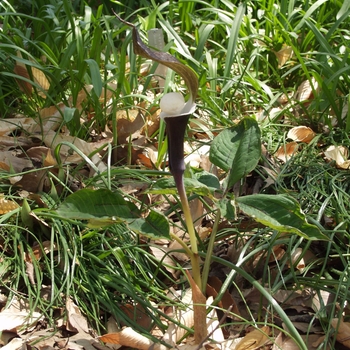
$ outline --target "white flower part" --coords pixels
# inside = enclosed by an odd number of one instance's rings
[[[185,104],[185,100],[182,94],[177,92],[172,92],[164,95],[160,102],[160,106],[161,110],[160,117],[162,118],[173,117],[193,113],[195,108],[195,104],[193,103],[191,97]]]
[[[184,98],[182,94],[177,92],[170,92],[172,93],[165,94],[162,98],[160,102],[160,107],[162,111],[163,112],[168,115],[176,115],[180,114],[183,108],[184,108],[185,102]]]

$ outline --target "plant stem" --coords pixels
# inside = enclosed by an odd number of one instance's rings
[[[184,185],[183,175],[180,177],[174,176],[175,183],[178,190],[179,195],[184,215],[187,228],[187,231],[189,235],[191,247],[191,252],[190,257],[191,261],[193,278],[200,290],[202,290],[202,282],[200,270],[200,261],[198,253],[197,237],[194,229],[193,222],[186,193]]]
[[[189,115],[182,115],[165,118],[168,140],[169,162],[169,166],[177,188],[181,203],[190,240],[190,249],[188,249],[191,262],[193,278],[187,273],[190,284],[191,284],[194,316],[195,323],[194,328],[194,336],[196,344],[200,344],[207,336],[206,309],[206,299],[202,289],[202,281],[200,267],[200,261],[198,251],[197,238],[185,189],[184,180],[185,163],[184,162],[184,137],[189,117]]]
[[[221,216],[221,214],[220,209],[217,209],[216,214],[216,216],[212,231],[207,249],[206,259],[205,260],[202,272],[202,283],[203,289],[202,287],[202,292],[205,293],[205,290],[207,283],[209,272],[211,261],[212,252],[213,252],[216,235],[218,228]]]
[[[191,250],[190,258],[191,259],[193,278],[198,287],[202,290],[202,284],[200,270],[200,262],[198,252],[197,237],[195,232],[184,184],[184,172],[185,168],[184,157],[184,138],[185,132],[189,118],[189,115],[178,116],[165,118],[168,141],[169,161],[169,166],[175,182],[182,206],[188,233],[190,238]]]

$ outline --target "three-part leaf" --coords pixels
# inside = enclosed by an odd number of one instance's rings
[[[300,205],[291,197],[283,194],[279,195],[256,194],[237,198],[236,202],[241,210],[252,218],[268,227],[281,232],[286,232],[293,233],[310,240],[326,240],[328,239],[320,230],[317,226],[308,223],[304,214],[301,210]]]
[[[213,141],[210,151],[209,157],[211,162],[229,173],[226,179],[226,188],[232,187],[235,183],[252,171],[257,165],[261,155],[261,142],[260,138],[261,134],[257,121],[251,117],[246,117],[237,124],[230,128],[223,130]]]
[[[150,210],[148,216],[144,217],[136,205],[126,200],[118,193],[105,189],[91,190],[93,189],[83,189],[74,193],[67,197],[57,210],[57,214],[68,219],[87,220],[88,226],[97,227],[102,227],[123,222],[132,230],[138,233],[152,238],[157,237],[164,237],[169,238],[169,224],[165,216],[153,210]]]

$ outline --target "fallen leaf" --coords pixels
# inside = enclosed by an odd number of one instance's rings
[[[152,319],[149,314],[147,310],[139,303],[135,305],[129,304],[121,305],[120,308],[125,315],[129,318],[135,322],[142,328],[149,331],[152,327]]]
[[[188,270],[186,270],[186,274],[191,286],[192,291],[192,295],[194,315],[195,322],[194,335],[196,344],[200,344],[204,340],[207,335],[206,312],[206,298],[203,294],[198,286],[192,277]]]
[[[319,88],[318,82],[312,76],[311,81],[307,80],[302,82],[298,88],[295,94],[294,99],[300,102],[304,102],[310,100],[314,98],[313,91],[318,92]]]
[[[33,88],[32,84],[29,82],[23,79],[17,78],[16,80],[20,89],[21,90],[29,96],[31,96]],[[30,80],[30,77],[25,65],[16,64],[14,67],[14,73],[26,79]]]
[[[7,344],[11,341],[11,339],[15,338],[17,335],[16,333],[5,331],[4,331],[0,333],[0,347],[2,347]]]
[[[43,189],[47,183],[48,179],[47,176],[47,172],[48,171],[39,169],[38,171],[26,173],[23,176],[19,181],[14,182],[15,186],[20,188],[29,192],[37,193],[38,192],[43,191]]]
[[[35,277],[34,266],[32,262],[32,261],[27,260],[25,261],[26,269],[25,271],[31,284],[31,285],[35,286],[36,284]]]
[[[17,350],[22,348],[23,346],[24,340],[20,338],[13,338],[8,344],[0,348],[3,350]]]
[[[288,337],[284,334],[281,332],[275,339],[272,348],[272,350],[299,350],[300,346],[292,339]],[[311,334],[307,335],[301,335],[301,336],[305,343],[307,349],[312,350],[317,350],[324,339],[321,339],[325,337],[323,337],[319,334]],[[327,343],[327,347],[322,347],[322,349],[330,350],[330,347]]]
[[[306,266],[313,261],[316,260],[316,256],[309,250],[308,250],[303,254],[303,249],[301,248],[296,248],[291,255],[291,258],[290,265],[294,266],[296,264],[295,268],[296,268],[301,272],[303,272]],[[302,258],[300,258],[302,254]]]
[[[66,301],[67,321],[66,325],[66,329],[69,331],[76,332],[80,333],[82,331],[86,333],[90,332],[89,331],[89,330],[86,318],[82,315],[80,310],[76,304],[69,298]]]
[[[93,85],[85,85],[84,88],[79,91],[76,101],[75,106],[78,110],[82,110],[84,108],[89,95],[93,89]],[[117,87],[117,85],[113,83],[107,83],[107,88],[103,88],[99,97],[99,102],[103,105],[107,104],[108,102],[112,97]],[[69,99],[70,104],[72,104],[72,98]]]
[[[122,331],[115,333],[110,333],[99,337],[100,340],[106,343],[117,344],[141,350],[147,350],[151,347],[155,350],[160,347],[159,346],[141,334],[135,331],[129,327],[125,327]]]
[[[28,310],[19,311],[15,311],[11,309],[6,309],[0,313],[0,332],[5,331],[17,330],[24,326],[29,327],[37,323],[42,316],[40,313]]]
[[[344,169],[349,169],[350,165],[350,160],[348,160],[349,152],[348,148],[344,146],[338,146],[330,145],[324,153],[325,157],[330,160],[334,160],[336,162],[336,166],[339,168]]]
[[[10,171],[10,166],[5,163],[0,161],[0,169],[4,170],[8,172]]]
[[[17,75],[22,77],[27,80],[20,79],[16,79],[21,90],[29,96],[31,96],[33,89],[33,84],[29,81],[31,81],[31,74],[34,81],[41,89],[37,92],[41,97],[46,98],[44,91],[48,91],[50,87],[50,84],[46,76],[41,70],[37,68],[32,66],[32,65],[27,67],[22,61],[16,60],[16,65],[15,63],[14,71]],[[22,58],[21,52],[19,50],[16,55],[20,58]],[[31,73],[30,76],[28,69]]]
[[[192,289],[187,289],[185,293],[181,299],[181,304],[186,306],[184,309],[180,308],[176,308],[174,313],[173,318],[176,319],[179,325],[176,324],[170,324],[166,333],[164,336],[164,341],[165,339],[169,340],[169,344],[176,344],[180,340],[186,335],[187,331],[184,327],[191,328],[194,324],[194,315],[192,301]]]
[[[17,203],[11,200],[8,200],[3,197],[5,196],[0,195],[0,215],[2,215],[7,213],[18,208],[19,206]]]
[[[22,172],[24,168],[33,168],[33,163],[28,159],[24,158],[20,158],[12,154],[14,153],[10,151],[3,151],[1,152],[0,153],[0,162],[5,163],[9,168],[13,170],[14,173],[20,173]]]
[[[269,254],[268,259],[269,257],[268,262],[270,263],[281,260],[282,258],[285,254],[285,250],[282,245],[274,245],[272,249],[273,254]],[[264,250],[262,250],[254,256],[254,259],[252,263],[253,268],[255,268],[262,265],[261,264],[262,260],[261,259],[265,257],[265,261],[267,252]]]
[[[212,307],[207,316],[208,335],[210,333],[210,337],[214,343],[220,343],[224,341],[225,339],[222,327],[220,327],[220,323],[217,316],[216,309]],[[207,305],[211,305],[213,302],[213,297],[209,297],[207,301]]]
[[[160,247],[152,245],[150,245],[149,249],[150,249],[152,253],[157,260],[157,261],[161,262],[161,265],[169,272],[175,276],[176,272],[175,268],[177,264],[176,263],[169,255],[169,250],[171,253],[171,249],[170,249],[166,247]]]
[[[200,227],[204,217],[204,211],[205,213],[203,202],[198,198],[194,198],[196,199],[191,200],[189,204],[190,208],[190,211],[193,223],[196,229],[199,227]]]
[[[35,67],[31,67],[31,69],[34,81],[45,91],[48,91],[50,87],[50,84],[44,73],[39,69]],[[46,96],[44,92],[40,90],[39,89],[38,93],[41,97],[46,98]]]
[[[293,141],[294,142],[291,142],[281,146],[277,151],[274,156],[283,162],[287,162],[297,151],[299,146],[297,142]]]
[[[294,52],[291,46],[288,46],[284,44],[282,48],[282,49],[277,52],[275,52],[275,54],[278,60],[278,68],[281,68],[292,56]]]
[[[19,118],[8,118],[1,120],[0,121],[0,135],[8,135],[18,129],[22,129],[26,130],[33,125],[37,124],[33,118],[17,117]]]
[[[225,310],[230,310],[230,314],[240,315],[237,305],[232,296],[227,289],[226,289],[222,296],[222,297],[218,304],[219,307],[224,309]],[[208,284],[206,289],[207,295],[212,297],[215,298],[217,297],[219,291],[221,290],[222,284],[218,277],[214,276],[210,276],[208,279]]]
[[[331,326],[335,329],[336,333],[336,340],[343,345],[349,348],[350,348],[350,323],[346,322],[342,322],[344,321],[341,319],[335,318],[331,320]]]
[[[253,331],[248,333],[237,345],[235,349],[236,350],[250,350],[257,349],[261,347],[266,344],[269,340],[268,333],[269,335],[270,329],[268,326],[265,326],[259,329],[254,329]]]
[[[33,246],[32,250],[35,258],[37,259],[35,260],[40,260],[42,256],[46,255],[47,254],[52,250],[57,250],[56,244],[51,242],[52,241],[44,241],[40,243],[42,244],[37,243],[34,245]]]
[[[311,141],[315,136],[316,135],[311,128],[304,126],[298,126],[291,129],[290,129],[287,135],[287,138],[294,140],[292,141],[301,142],[310,143]]]

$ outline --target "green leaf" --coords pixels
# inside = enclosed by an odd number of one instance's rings
[[[194,178],[184,178],[185,189],[187,193],[194,193],[198,195],[212,197],[214,193],[217,189],[216,187],[210,187]],[[176,187],[175,182],[173,178],[165,178],[157,181],[152,187],[152,189],[148,190],[147,193],[158,194],[170,194],[175,195],[179,193]]]
[[[310,240],[328,240],[328,238],[321,232],[317,226],[308,223],[304,214],[299,205],[293,198],[286,195],[276,195],[256,194],[237,198],[236,202],[241,210],[246,214],[253,218],[257,221],[275,230],[282,232],[288,232],[293,233]]]
[[[204,184],[210,188],[219,190],[220,188],[220,183],[218,177],[213,174],[206,171],[202,171],[198,173],[197,173],[194,175],[197,180],[203,184]]]
[[[126,200],[118,193],[105,189],[91,190],[93,189],[83,189],[68,196],[65,201],[61,204],[57,210],[57,214],[67,219],[88,220],[88,226],[97,228],[123,222],[131,229],[139,233],[149,237],[164,237],[169,238],[169,225],[167,219],[161,214],[151,210],[147,217],[143,217],[142,212],[132,203]]]
[[[227,219],[232,221],[237,219],[236,210],[234,203],[234,200],[230,198],[225,198],[225,197],[216,202],[216,205],[220,210],[221,215]]]
[[[295,33],[296,32],[302,28],[304,24],[311,16],[321,5],[327,1],[328,0],[319,0],[314,3],[310,7],[304,15],[303,17],[298,23],[294,29]]]
[[[349,10],[350,6],[350,1],[348,0],[344,0],[346,1],[343,1],[341,8],[337,14],[336,17],[337,21],[338,20]]]
[[[73,120],[76,112],[77,114],[77,109],[75,107],[71,108],[72,107],[65,106],[64,111],[63,117],[65,122],[68,123]]]
[[[101,75],[98,64],[97,63],[94,59],[87,59],[85,60],[88,64],[90,69],[92,85],[93,85],[93,89],[99,98],[102,92],[102,82]]]
[[[128,226],[134,231],[150,238],[157,238],[161,237],[170,238],[169,231],[169,224],[167,218],[162,214],[153,210],[151,210],[149,214],[146,218],[139,218],[135,220],[128,220]]]
[[[242,3],[238,6],[230,32],[230,34],[228,37],[228,44],[225,65],[224,77],[230,77],[231,75],[231,71],[233,63],[236,58],[237,43],[240,31],[240,27],[242,22],[243,17],[245,13],[245,7],[246,7],[244,3]]]
[[[76,192],[67,197],[65,201],[61,204],[57,210],[58,214],[70,219],[76,219],[87,220],[91,218],[98,218],[115,217],[126,218],[135,217],[129,206],[133,204],[125,201],[123,197],[119,194],[106,189],[100,189],[96,190],[88,189],[83,189]]]
[[[236,125],[228,129],[223,130],[213,141],[210,151],[209,159],[214,164],[224,170],[229,172],[227,180],[227,187],[231,187],[239,180],[245,176],[255,168],[261,156],[261,142],[260,138],[261,134],[257,121],[249,116],[243,119]]]

